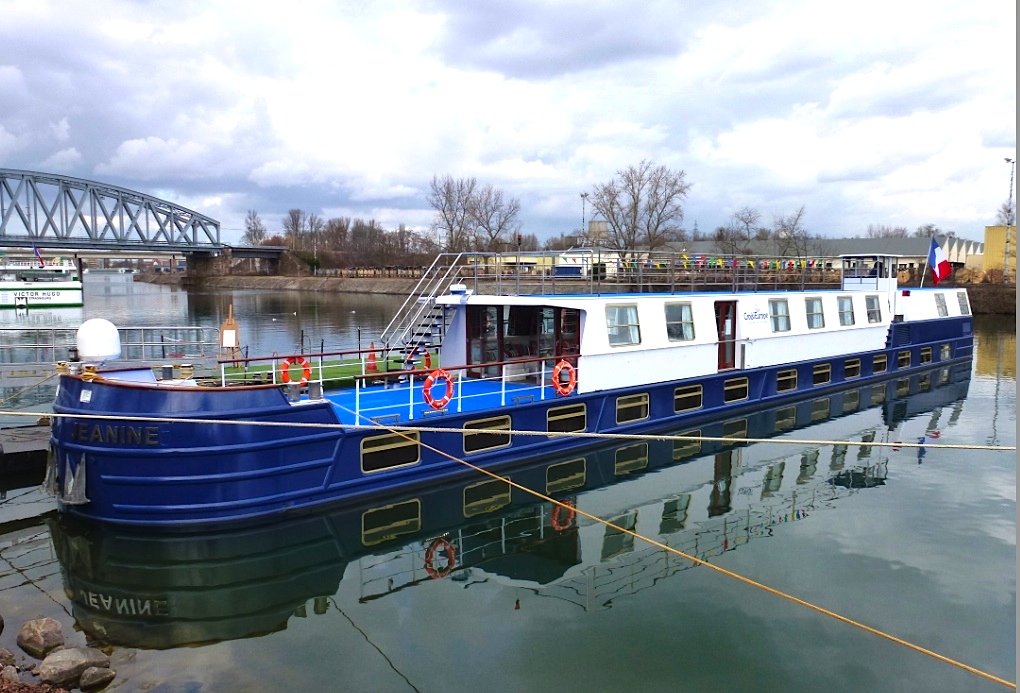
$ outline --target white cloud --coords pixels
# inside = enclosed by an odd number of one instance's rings
[[[113,0],[97,17],[83,16],[69,0],[12,2],[0,27],[0,166],[48,167],[144,190],[177,190],[177,195],[218,198],[217,212],[233,219],[253,207],[269,218],[297,206],[401,223],[403,214],[419,216],[432,175],[474,176],[525,200],[525,229],[543,236],[577,227],[577,194],[643,158],[686,170],[692,184],[688,220],[709,231],[744,204],[760,205],[764,214],[806,207],[814,231],[857,233],[869,223],[938,224],[976,239],[1006,195],[999,163],[1015,150],[1015,6],[987,0],[967,4],[864,1],[840,8],[803,1],[770,6],[744,0],[722,6],[655,2],[637,7],[608,2],[527,4],[504,8],[440,0],[427,6],[403,1],[338,6],[323,0],[286,7],[268,1],[215,3]]]

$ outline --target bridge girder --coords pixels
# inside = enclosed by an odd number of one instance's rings
[[[66,248],[93,248],[130,247],[158,250],[203,251],[221,248],[219,221],[150,195],[90,180],[30,171],[0,168],[0,245]]]

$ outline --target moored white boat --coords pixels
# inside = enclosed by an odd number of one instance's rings
[[[72,259],[59,257],[47,259],[40,256],[31,258],[1,258],[0,263],[0,309],[16,309],[77,307],[83,305],[83,294],[80,268]]]
[[[682,427],[717,418],[969,361],[973,347],[970,308],[964,289],[902,289],[897,286],[894,256],[842,257],[837,288],[702,291],[606,292],[601,284],[594,292],[523,294],[519,281],[503,278],[491,294],[466,279],[478,268],[458,258],[434,272],[437,281],[408,299],[409,312],[385,343],[409,351],[426,349],[442,368],[426,365],[395,373],[368,372],[355,376],[351,387],[330,389],[337,354],[302,354],[224,363],[218,378],[195,377],[173,370],[73,364],[62,376],[54,406],[52,479],[61,510],[105,521],[143,525],[191,525],[265,518],[453,477],[468,470],[464,463],[497,470],[545,454],[597,444],[588,434],[628,434]],[[116,349],[105,336],[96,350],[79,343],[83,358],[110,359]],[[574,289],[594,286],[577,278]]]

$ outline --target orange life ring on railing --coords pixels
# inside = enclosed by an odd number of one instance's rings
[[[576,385],[576,368],[565,359],[561,359],[556,365],[552,372],[552,381],[554,389],[559,395],[564,396],[571,394],[574,390]],[[563,382],[560,377],[563,371],[566,371],[568,377],[567,382]]]
[[[561,505],[556,505],[553,509],[551,517],[551,524],[552,528],[559,532],[567,531],[576,517],[576,513],[574,509],[574,503],[568,501]],[[566,509],[567,514],[565,519],[561,521],[560,516],[560,511]]]
[[[452,378],[448,372],[442,369],[436,369],[429,374],[424,383],[423,388],[423,393],[424,401],[433,408],[438,410],[446,407],[452,399],[454,387]],[[445,395],[439,399],[434,399],[431,392],[432,387],[441,379],[445,379],[446,383]]]
[[[434,579],[439,579],[447,577],[453,570],[456,564],[456,551],[453,545],[445,539],[439,538],[430,543],[425,555],[425,568],[430,577]],[[445,549],[447,556],[447,562],[445,566],[437,568],[435,564],[436,555],[441,549]]]
[[[303,357],[298,357],[294,358],[288,357],[283,360],[282,365],[282,372],[281,376],[284,383],[291,383],[290,367],[295,364],[301,367],[302,371],[302,377],[300,381],[300,385],[305,385],[311,379],[311,370],[309,362]]]

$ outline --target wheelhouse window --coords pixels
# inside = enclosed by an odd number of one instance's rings
[[[869,323],[880,323],[882,319],[880,300],[879,296],[868,295],[870,296],[866,296],[866,310]]]
[[[695,338],[692,308],[691,303],[670,303],[665,305],[665,315],[668,341],[689,341]]]
[[[961,315],[970,315],[971,311],[969,306],[968,297],[966,293],[961,291],[957,293],[957,296],[959,304]]]
[[[938,314],[940,317],[944,317],[948,316],[948,310],[946,301],[944,293],[935,293],[934,295]]]
[[[611,346],[622,346],[639,344],[641,340],[637,306],[633,304],[626,305],[611,305],[606,307],[606,315],[608,339]]]
[[[855,321],[852,298],[849,296],[838,296],[839,324],[842,326],[850,326],[855,324]]]
[[[790,331],[790,320],[788,304],[786,299],[774,299],[769,301],[769,310],[772,332],[781,332]]]
[[[817,297],[805,299],[807,323],[809,329],[818,329],[824,327],[824,317],[821,298]]]

